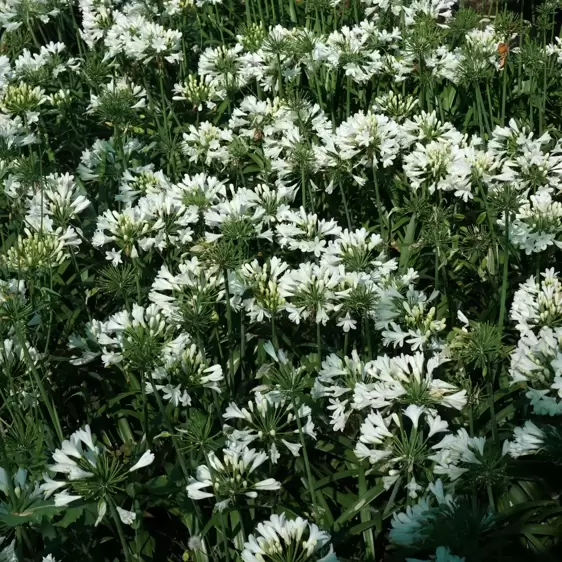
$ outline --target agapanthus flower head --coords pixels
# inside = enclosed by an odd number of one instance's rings
[[[145,208],[138,206],[124,208],[121,212],[120,211],[107,209],[102,215],[98,216],[97,223],[97,227],[92,240],[93,247],[101,247],[108,244],[115,245],[129,258],[137,258],[141,249],[140,242],[148,233],[150,229],[149,221],[150,217],[147,213]]]
[[[469,322],[462,313],[458,315],[464,320],[465,324],[463,328],[455,331],[454,336],[449,344],[449,348],[453,353],[454,356],[458,357],[468,364],[472,364],[477,368],[486,372],[504,356],[504,347],[502,344],[502,336],[501,331],[496,325],[486,322]]]
[[[316,524],[311,523],[300,517],[293,519],[288,519],[284,513],[272,515],[269,520],[259,523],[256,527],[254,534],[250,534],[241,554],[241,559],[246,562],[338,562],[337,558],[330,543],[330,536],[327,532],[320,530]]]
[[[402,136],[398,124],[384,115],[370,112],[365,113],[361,111],[352,116],[340,125],[336,131],[336,143],[343,158],[352,159],[356,157],[360,164],[368,165],[374,168],[390,166],[399,154],[402,141]]]
[[[268,455],[264,452],[242,446],[233,446],[224,449],[218,454],[212,451],[207,454],[206,464],[200,465],[197,469],[194,477],[191,477],[187,486],[187,492],[189,497],[194,500],[201,500],[214,497],[217,502],[215,508],[221,510],[233,503],[240,497],[257,498],[260,493],[268,491],[278,491],[281,487],[281,483],[272,478],[261,479],[259,468],[267,461]]]
[[[282,221],[294,200],[298,190],[298,184],[288,184],[278,179],[274,185],[270,185],[266,183],[260,183],[253,187],[256,204],[264,210],[263,223],[268,226]]]
[[[447,493],[441,480],[437,480],[429,484],[426,494],[418,500],[417,504],[408,506],[404,511],[394,514],[392,520],[392,528],[389,535],[391,543],[401,546],[405,546],[411,551],[431,551],[446,544],[453,552],[463,552],[469,549],[474,552],[473,545],[482,539],[482,535],[490,530],[494,524],[494,518],[493,514],[476,511],[463,502],[455,498],[451,494]],[[459,562],[457,558],[452,561],[445,557],[448,562]]]
[[[165,28],[160,24],[149,20],[142,14],[122,13],[117,10],[112,13],[113,23],[107,32],[104,41],[107,48],[104,58],[109,59],[119,55],[123,55],[128,58],[145,64],[155,59],[164,60],[170,63],[176,63],[182,60],[181,44],[182,34],[179,30]]]
[[[286,271],[280,281],[280,294],[286,301],[285,309],[291,321],[298,324],[303,320],[325,325],[330,318],[330,314],[338,311],[342,306],[337,300],[335,290],[341,278],[343,271],[343,267],[335,267],[304,262],[300,264],[299,268]]]
[[[191,162],[204,163],[206,166],[215,165],[220,168],[224,168],[228,163],[230,156],[228,148],[228,144],[233,140],[233,136],[230,130],[217,127],[206,120],[198,126],[190,125],[189,132],[183,134],[182,149],[184,153],[188,156]]]
[[[289,451],[295,458],[299,456],[302,445],[300,441],[299,432],[315,439],[315,426],[312,420],[310,407],[303,404],[299,408],[295,407],[290,399],[281,392],[272,391],[264,394],[256,392],[254,398],[248,402],[246,407],[240,407],[234,403],[230,403],[223,415],[224,420],[233,425],[225,425],[223,429],[233,446],[248,446],[256,441],[267,449],[271,461],[275,464],[280,460],[282,451]],[[300,430],[296,418],[297,414],[300,420]]]
[[[10,84],[4,92],[0,101],[0,107],[9,115],[19,116],[28,124],[34,123],[38,121],[40,107],[47,102],[47,97],[44,89],[39,86],[32,87],[25,82],[20,82],[16,84]]]
[[[35,142],[36,138],[26,125],[20,116],[11,116],[0,113],[0,155],[3,159],[9,156],[14,156],[19,154],[19,149],[24,146],[27,146]],[[4,188],[7,196],[12,197],[6,184]]]
[[[177,183],[172,185],[171,190],[171,196],[180,201],[186,206],[195,206],[203,214],[209,207],[227,199],[227,193],[225,183],[214,176],[207,175],[206,173],[199,173],[192,176],[186,175]]]
[[[403,346],[405,342],[409,344],[413,350],[442,347],[439,334],[445,329],[445,319],[437,320],[435,306],[431,306],[438,293],[433,293],[428,297],[424,292],[416,290],[412,281],[417,279],[417,272],[411,269],[408,273],[383,286],[376,310],[376,328],[382,331],[384,345]]]
[[[44,482],[40,488],[47,498],[54,494],[55,505],[62,507],[80,499],[88,501],[98,501],[98,517],[96,525],[102,520],[107,510],[107,501],[114,501],[131,473],[150,465],[154,460],[154,454],[149,450],[144,452],[137,462],[131,466],[110,451],[92,435],[90,427],[87,425],[72,434],[69,439],[62,442],[60,449],[56,449],[52,456],[53,464],[48,467],[49,473],[61,475],[63,480],[54,480],[46,472],[43,476]]]
[[[81,242],[75,230],[70,226],[65,229],[60,227],[55,229],[51,228],[46,216],[43,225],[39,224],[39,229],[35,230],[24,228],[24,236],[20,235],[0,258],[0,263],[3,263],[8,270],[21,272],[25,271],[29,273],[43,271],[48,271],[52,268],[57,267],[70,257],[71,248],[78,246]]]
[[[124,170],[119,187],[119,194],[114,198],[118,201],[122,201],[130,207],[140,196],[151,194],[156,194],[161,192],[170,190],[171,184],[169,180],[161,170],[154,171],[154,165],[148,165]]]
[[[145,308],[134,303],[131,311],[123,310],[113,315],[100,328],[96,335],[97,340],[103,351],[102,358],[106,366],[113,365],[119,365],[125,370],[131,368],[140,372],[149,372],[159,360],[162,354],[173,349],[182,347],[188,339],[187,335],[183,334],[176,336],[175,326],[171,323],[156,304],[152,304]]]
[[[29,474],[28,470],[21,467],[14,472],[7,472],[4,468],[0,468],[0,509],[3,511],[22,513],[35,510],[45,506],[46,502],[44,501],[43,494],[40,488],[39,482]],[[18,558],[4,558],[5,552],[0,551],[0,559],[3,562],[16,562]],[[0,547],[4,540],[0,538]]]
[[[164,0],[163,4],[165,9],[165,14],[173,17],[186,12],[189,13],[189,10],[194,8],[196,6],[196,0]],[[205,2],[198,1],[197,5],[200,5]]]
[[[454,385],[437,377],[435,373],[440,366],[448,360],[441,355],[436,355],[426,359],[423,353],[418,352],[412,355],[403,355],[392,357],[386,355],[378,357],[368,364],[367,375],[363,381],[358,382],[354,389],[354,406],[358,409],[370,408],[377,409],[401,405],[413,404],[433,408],[441,407],[462,410],[467,403],[466,390],[460,390]]]
[[[539,138],[535,138],[534,134],[528,127],[519,125],[513,117],[505,127],[498,126],[493,130],[491,138],[488,145],[490,150],[495,154],[501,157],[514,161],[521,156],[527,151],[541,151],[547,147],[551,140],[550,133],[543,133]]]
[[[373,276],[362,272],[346,272],[340,279],[338,290],[335,294],[339,302],[338,317],[337,325],[342,328],[345,333],[355,329],[363,323],[371,320],[376,317],[376,309],[380,293],[380,286],[374,281]]]
[[[450,480],[459,482],[458,486],[464,486],[468,489],[485,489],[489,486],[494,486],[502,483],[506,479],[505,468],[506,460],[505,456],[506,450],[500,449],[492,442],[483,437],[471,437],[463,427],[455,434],[449,433],[440,442],[432,447],[437,452],[429,458],[437,463],[433,470],[435,475],[447,475]]]
[[[276,228],[278,241],[281,247],[286,247],[292,250],[299,250],[305,253],[311,253],[318,257],[322,254],[327,244],[327,241],[340,234],[342,229],[335,220],[331,220],[319,219],[317,214],[307,213],[302,206],[298,212],[290,209],[287,209],[278,216],[279,223]]]
[[[419,482],[425,480],[427,472],[432,470],[434,463],[432,452],[435,447],[444,440],[442,433],[448,434],[449,424],[432,410],[424,406],[412,404],[399,413],[394,413],[386,417],[378,411],[374,411],[367,416],[361,427],[355,449],[355,454],[359,460],[365,460],[385,474],[382,478],[385,489],[389,489],[399,480],[411,484],[406,488],[410,497],[416,497],[419,489]]]
[[[52,18],[58,15],[63,4],[55,0],[34,0],[30,1],[20,0],[5,0],[0,6],[0,25],[7,31],[14,31],[24,24],[27,25],[37,25],[38,21],[44,24],[48,23]]]
[[[280,293],[280,278],[289,266],[274,255],[270,260],[261,265],[257,260],[243,265],[238,271],[239,278],[245,289],[250,290],[250,295],[241,302],[251,322],[261,322],[277,315],[284,309],[285,300]]]
[[[448,192],[453,192],[455,196],[467,201],[472,198],[470,179],[470,168],[464,154],[464,149],[444,138],[439,138],[424,145],[418,142],[412,151],[404,157],[404,170],[413,190],[425,189],[432,195],[435,191]]]
[[[40,363],[43,356],[40,352],[27,342],[22,342],[27,348],[28,354],[25,353],[23,347],[15,337],[9,337],[0,342],[0,362],[2,379],[11,393],[19,390],[25,394],[30,388],[28,384],[27,376],[31,371],[28,361],[29,357],[34,367],[37,368]],[[0,323],[2,319],[2,312],[0,307]]]
[[[378,113],[383,113],[388,115],[398,123],[401,123],[412,115],[416,108],[419,102],[419,100],[410,95],[404,96],[399,92],[393,90],[390,91],[377,97],[373,106],[373,110]]]
[[[206,228],[205,236],[206,242],[214,242],[221,238],[241,246],[253,239],[258,238],[272,240],[272,233],[263,220],[265,211],[259,204],[255,193],[249,189],[243,188],[235,189],[230,185],[230,198],[215,204],[206,211],[204,216]]]
[[[510,238],[515,245],[529,254],[542,252],[554,245],[558,246],[562,244],[558,239],[562,230],[562,204],[554,200],[548,191],[540,191],[534,195],[530,195],[528,200],[524,199],[519,211],[510,225]],[[503,218],[499,223],[505,228],[505,222]]]
[[[329,399],[327,408],[330,412],[330,422],[335,432],[344,430],[357,407],[357,403],[352,398],[357,385],[369,380],[373,363],[362,361],[357,351],[353,349],[351,356],[339,357],[335,354],[330,354],[322,361],[321,368],[315,381],[311,393],[314,399]]]
[[[528,420],[522,427],[516,427],[514,430],[514,441],[506,442],[504,446],[508,454],[512,457],[517,458],[526,455],[535,454],[541,450],[546,444],[546,440],[547,436],[543,430],[535,425],[532,421]]]
[[[221,394],[224,378],[222,367],[217,364],[209,364],[202,351],[198,349],[196,344],[188,341],[182,342],[182,346],[174,346],[164,350],[160,364],[156,366],[151,376],[155,383],[156,390],[161,392],[163,399],[168,401],[176,407],[181,406],[185,407],[191,405],[191,396],[195,393],[201,393],[205,388]],[[153,390],[151,382],[146,382],[146,391],[149,395]]]
[[[107,84],[102,86],[98,95],[92,93],[88,112],[97,115],[102,122],[117,126],[124,128],[134,123],[138,120],[139,116],[138,110],[143,109],[146,105],[146,99],[147,93],[143,88],[134,84],[127,79],[123,77],[118,79],[113,79]]]
[[[312,386],[312,380],[308,369],[304,362],[294,360],[282,349],[270,341],[265,344],[263,349],[274,362],[263,364],[259,370],[261,384],[254,391],[265,392],[275,391],[286,395],[296,401],[300,400],[301,395],[309,393]]]
[[[37,230],[41,230],[41,221],[49,220],[58,227],[65,227],[90,205],[90,201],[80,190],[73,176],[68,173],[64,174],[51,174],[45,178],[40,190],[31,194],[27,204],[29,208],[25,221]]]
[[[505,38],[500,36],[495,29],[493,25],[488,25],[483,29],[476,28],[466,32],[465,41],[459,50],[458,58],[460,59],[458,68],[459,80],[467,83],[472,83],[493,77],[499,68],[498,46],[503,42]]]
[[[509,373],[512,384],[525,385],[526,389],[526,397],[529,399],[535,413],[541,415],[562,415],[562,327],[551,328],[544,325],[537,333],[531,331],[527,331],[521,334],[516,349],[512,351]]]
[[[326,59],[328,66],[334,69],[342,69],[347,77],[361,84],[366,82],[382,69],[381,53],[373,47],[370,35],[362,25],[352,27],[344,26],[338,30],[334,31],[328,36],[324,49],[316,53],[316,57],[320,56]]]
[[[562,286],[558,274],[553,267],[544,271],[538,279],[533,276],[523,283],[515,293],[510,313],[511,319],[516,322],[516,328],[522,334],[539,329],[544,326],[557,327],[562,323]]]
[[[210,110],[216,108],[216,103],[224,95],[223,91],[217,90],[216,86],[209,76],[202,78],[195,74],[189,74],[183,83],[175,83],[173,90],[174,94],[172,99],[178,101],[185,101],[191,105],[192,110],[197,111],[202,111],[204,107]]]
[[[183,324],[190,333],[201,334],[217,319],[215,310],[216,304],[222,300],[224,293],[224,277],[217,268],[207,267],[196,256],[179,264],[177,273],[173,274],[166,266],[162,266],[152,286],[150,297],[151,301],[155,303],[165,317],[169,318],[171,322]]]
[[[281,101],[278,97],[259,100],[254,96],[246,96],[242,101],[239,106],[235,108],[229,121],[229,127],[232,131],[241,136],[256,142],[269,138],[278,138],[283,131],[292,127],[292,121],[287,114]]]
[[[229,92],[234,90],[238,90],[246,84],[246,79],[242,73],[241,56],[243,49],[242,44],[236,44],[232,47],[221,46],[214,48],[209,46],[200,56],[198,66],[198,73],[203,79],[208,80],[210,84],[218,90]]]
[[[256,52],[262,45],[267,32],[262,22],[252,22],[252,23],[244,27],[241,33],[236,36],[237,41],[244,47],[244,49],[250,52]]]
[[[39,52],[32,54],[28,49],[24,49],[22,54],[14,61],[14,76],[34,85],[40,85],[48,82],[52,79],[56,79],[67,70],[76,70],[79,65],[78,61],[70,56],[66,61],[62,55],[66,48],[64,43],[59,42],[57,43],[51,42],[46,45],[41,46]]]
[[[418,143],[425,145],[433,141],[447,141],[453,144],[460,144],[463,140],[463,135],[450,123],[440,121],[435,111],[431,112],[422,111],[420,114],[413,115],[411,119],[407,119],[401,126],[404,143],[408,146]]]
[[[331,264],[336,265],[342,264],[345,268],[346,272],[363,272],[372,274],[382,264],[381,260],[383,257],[380,251],[383,244],[382,237],[376,233],[369,233],[364,227],[353,231],[347,229],[334,232],[335,238],[330,241],[322,258]],[[388,271],[395,266],[395,261],[389,261],[382,269]],[[379,275],[375,275],[376,280]]]

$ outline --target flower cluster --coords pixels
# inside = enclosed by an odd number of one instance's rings
[[[338,560],[472,562],[519,559],[559,548],[561,487],[556,477],[562,454],[562,285],[558,258],[562,249],[562,41],[557,37],[560,1],[532,2],[519,13],[490,2],[443,0],[164,0],[155,3],[136,0],[0,0],[0,526],[0,560],[185,560],[200,562],[333,562]]]

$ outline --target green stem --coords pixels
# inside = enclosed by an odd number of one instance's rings
[[[148,403],[146,394],[145,381],[145,376],[144,372],[140,372],[140,383],[142,396],[143,410],[143,429],[146,439],[149,440],[149,428],[148,407]]]
[[[301,171],[301,188],[302,206],[306,213],[306,174],[304,168],[302,168]]]
[[[385,231],[384,227],[384,223],[382,206],[378,182],[377,171],[376,165],[373,156],[373,164],[372,168],[373,176],[373,184],[374,182],[376,200],[378,216],[380,232],[381,237],[383,238],[384,244],[384,251],[386,256],[388,248],[388,242]]]
[[[229,352],[228,364],[229,372],[229,377],[231,388],[234,388],[234,357],[233,353],[234,349],[233,340],[232,310],[231,308],[228,275],[226,268],[223,273],[224,277],[225,289],[226,311],[227,321]]]
[[[481,113],[487,133],[491,133],[491,129],[486,109],[485,108],[481,90],[479,84],[475,83],[475,89],[477,101],[479,108],[479,116]]]
[[[28,367],[31,371],[33,375],[43,401],[48,411],[50,418],[58,438],[61,442],[65,439],[57,412],[48,396],[44,385],[40,375],[37,370],[28,349],[27,344],[21,330],[19,323],[15,324],[16,337],[24,355],[24,359]]]
[[[489,368],[489,372],[487,373],[489,380],[487,384],[488,388],[489,399],[490,417],[492,433],[493,441],[497,444],[499,444],[497,428],[497,423],[495,409],[494,385],[493,374],[493,370]]]
[[[123,553],[125,557],[126,562],[130,562],[130,554],[128,544],[126,540],[122,523],[112,498],[108,498],[107,502],[109,505],[111,513],[115,523],[120,540],[122,547]]]
[[[278,340],[276,330],[276,324],[275,315],[273,312],[271,315],[271,327],[272,343],[275,349],[278,349]]]
[[[316,334],[317,346],[318,360],[318,364],[319,368],[321,367],[322,359],[322,348],[321,329],[321,325],[318,321],[316,324]]]
[[[434,290],[436,291],[438,290],[439,278],[439,251],[437,246],[434,251]]]
[[[341,180],[339,183],[342,201],[343,204],[346,217],[348,228],[351,233],[352,229],[352,223],[350,214],[344,189]]]
[[[283,98],[284,96],[283,80],[282,67],[281,63],[280,56],[281,55],[277,54],[277,61],[278,83],[278,94],[280,98]]]
[[[500,308],[498,324],[501,332],[503,332],[504,322],[505,317],[507,293],[508,279],[509,255],[509,210],[507,209],[505,213],[505,238],[504,257],[502,281]]]
[[[372,527],[363,532],[363,537],[365,542],[366,554],[366,561],[376,561],[375,541]],[[368,490],[364,468],[361,466],[359,469],[358,483],[359,487],[359,498],[364,497]],[[368,523],[371,519],[370,509],[368,506],[360,510],[360,517],[361,523]]]
[[[230,562],[230,554],[228,544],[228,538],[226,532],[226,526],[224,522],[224,514],[221,512],[219,512],[219,516],[221,528],[221,532],[223,540],[223,546],[224,544],[226,562]]]
[[[351,96],[351,76],[347,76],[346,79],[346,118],[349,118],[350,114]]]
[[[507,87],[507,60],[502,71],[502,91],[501,112],[501,116],[500,120],[501,126],[505,126],[506,109]]]
[[[365,313],[364,317],[365,335],[369,360],[373,360],[373,351],[372,346],[370,329],[369,322],[369,318],[367,313]]]
[[[307,479],[310,497],[313,505],[314,515],[315,519],[320,515],[317,507],[316,497],[313,478],[309,460],[301,422],[294,396],[293,396],[292,400],[301,444]]]
[[[496,508],[492,489],[491,484],[487,484],[487,491],[488,499],[491,511],[494,513],[496,512]]]
[[[176,438],[171,422],[168,417],[161,399],[158,389],[157,389],[152,376],[150,376],[151,384],[157,403],[159,410],[171,439],[186,483],[187,484],[189,480],[189,474],[186,463]]]
[[[546,103],[547,95],[547,68],[548,60],[546,60],[544,64],[543,73],[543,82],[542,101],[540,110],[539,121],[539,134],[542,135],[544,130],[545,122]]]

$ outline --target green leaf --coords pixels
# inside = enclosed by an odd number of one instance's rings
[[[343,470],[329,475],[316,481],[315,485],[315,489],[318,490],[326,486],[331,483],[335,482],[338,480],[351,477],[356,479],[358,472],[357,468],[352,470]]]
[[[83,512],[83,507],[81,506],[79,507],[73,507],[67,508],[63,518],[59,521],[53,524],[55,525],[53,526],[66,528],[70,525],[78,520],[82,516]]]
[[[376,499],[380,494],[384,492],[384,485],[382,479],[380,479],[376,486],[368,491],[365,495],[353,502],[353,504],[343,512],[341,516],[337,519],[334,525],[336,529],[360,513],[358,512],[363,509]]]
[[[411,251],[411,245],[413,244],[415,235],[416,227],[416,216],[412,215],[406,231],[406,234],[403,240],[400,244],[400,249],[399,272],[404,273],[408,267]]]

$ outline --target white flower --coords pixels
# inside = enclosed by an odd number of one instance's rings
[[[74,501],[81,499],[81,496],[77,495],[70,495],[66,490],[59,493],[54,496],[54,502],[55,506],[59,507],[63,507]]]
[[[137,517],[135,512],[128,511],[123,509],[118,506],[117,507],[117,511],[122,522],[127,525],[131,525],[135,522],[136,518]]]
[[[96,528],[103,519],[107,511],[107,502],[104,500],[100,500],[98,503],[98,515],[94,525]]]
[[[129,472],[132,472],[150,465],[154,461],[155,455],[148,449],[135,464],[129,470]]]
[[[112,262],[112,266],[116,267],[123,262],[121,255],[122,254],[122,250],[117,250],[117,252],[114,248],[110,251],[106,251],[105,255],[107,260]]]

